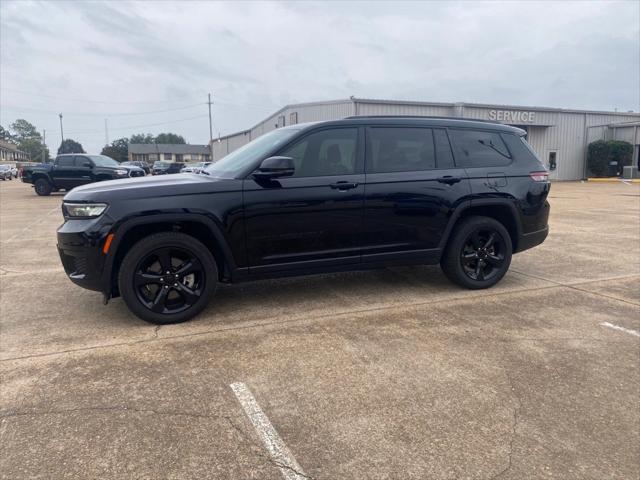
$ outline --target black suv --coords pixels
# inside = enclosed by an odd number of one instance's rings
[[[187,174],[152,177],[80,187],[66,195],[62,206],[65,222],[58,230],[58,249],[68,278],[82,287],[103,292],[105,300],[120,295],[136,316],[158,324],[185,321],[203,310],[213,295],[218,282],[238,282],[253,279],[412,264],[441,264],[446,275],[456,284],[473,289],[487,288],[498,282],[509,268],[512,254],[542,243],[548,234],[548,174],[518,128],[493,123],[458,119],[394,117],[353,117],[342,120],[298,125],[278,129],[258,138],[205,169],[206,175]]]

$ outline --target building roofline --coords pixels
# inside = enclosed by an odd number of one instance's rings
[[[258,127],[271,118],[280,114],[289,109],[312,106],[350,103],[357,104],[376,104],[397,105],[420,106],[453,107],[489,108],[502,109],[543,111],[543,112],[560,113],[597,114],[604,115],[627,116],[636,116],[640,119],[640,112],[620,112],[610,111],[588,110],[568,109],[556,107],[541,107],[521,105],[490,104],[482,103],[456,102],[435,102],[400,100],[377,99],[350,97],[351,98],[345,99],[296,103],[286,105],[249,128],[244,130],[222,136],[212,142],[225,140],[229,138],[249,133],[254,129]]]

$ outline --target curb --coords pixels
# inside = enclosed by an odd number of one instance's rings
[[[590,178],[592,177],[588,178],[587,179],[588,182],[601,183],[629,183],[640,184],[640,179],[625,179],[616,177],[600,178]]]

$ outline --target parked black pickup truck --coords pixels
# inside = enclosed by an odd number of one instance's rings
[[[99,181],[145,176],[144,170],[139,167],[122,165],[113,159],[103,155],[71,154],[63,154],[57,156],[53,163],[42,163],[27,167],[22,170],[21,176],[22,182],[34,184],[36,194],[43,196],[49,195],[53,191],[64,190],[68,191],[77,186]]]

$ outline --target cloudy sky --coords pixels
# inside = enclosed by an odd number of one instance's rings
[[[108,121],[110,140],[135,133],[171,131],[181,134],[191,143],[207,143],[209,135],[206,95],[213,92],[214,137],[249,127],[287,103],[355,97],[452,102],[457,101],[612,110],[640,110],[640,1],[611,2],[389,2],[189,2],[115,1],[33,2],[2,0],[0,4],[0,124],[6,127],[17,118],[25,118],[47,132],[47,144],[55,150],[60,140],[58,113],[63,112],[65,135],[81,142],[89,152],[99,152],[105,141],[105,117]]]

